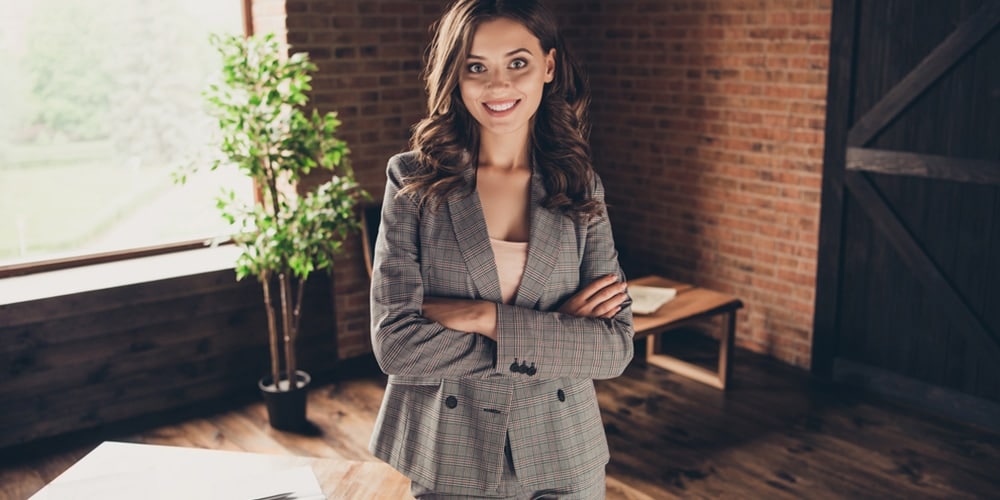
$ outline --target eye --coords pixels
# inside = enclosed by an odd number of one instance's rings
[[[486,71],[486,67],[483,64],[479,63],[473,63],[468,66],[468,71],[471,73],[477,74],[478,73],[482,73]]]
[[[521,69],[527,66],[527,61],[523,59],[517,58],[519,59],[515,59],[510,63],[509,67],[513,69]]]

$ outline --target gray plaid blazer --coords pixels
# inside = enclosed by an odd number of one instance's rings
[[[480,495],[497,492],[508,437],[517,477],[524,487],[535,490],[589,484],[608,463],[609,453],[592,380],[619,376],[633,357],[631,300],[613,319],[580,318],[555,312],[564,300],[597,278],[614,272],[623,279],[607,214],[582,224],[539,205],[545,192],[540,174],[534,174],[531,183],[530,237],[527,262],[514,305],[503,304],[494,259],[480,202],[474,188],[475,170],[470,166],[464,175],[470,189],[452,195],[437,210],[417,208],[413,198],[396,195],[417,165],[415,152],[392,156],[387,167],[387,183],[373,261],[371,311],[373,351],[382,370],[390,376],[369,450],[417,483],[441,493]],[[451,330],[420,315],[424,295],[496,301],[498,342],[482,336]],[[603,187],[597,178],[593,195],[603,203]]]

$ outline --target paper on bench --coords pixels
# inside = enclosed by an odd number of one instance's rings
[[[639,285],[628,285],[628,292],[633,301],[631,307],[634,314],[651,314],[675,297],[677,293],[677,289],[673,288],[647,286]]]

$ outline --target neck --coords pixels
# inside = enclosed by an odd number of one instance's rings
[[[517,168],[530,168],[530,141],[528,135],[528,128],[524,130],[508,134],[492,134],[485,131],[481,131],[478,158],[478,165],[482,167],[488,167],[512,169]]]

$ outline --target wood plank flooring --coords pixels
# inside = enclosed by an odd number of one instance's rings
[[[741,350],[735,357],[732,387],[725,393],[656,368],[634,363],[621,378],[596,383],[613,457],[608,469],[608,499],[731,498],[789,499],[1000,498],[1000,435],[925,415],[916,410],[811,381],[806,373]],[[229,410],[162,423],[127,423],[112,429],[76,435],[30,448],[0,450],[0,499],[25,499],[105,439],[267,453],[374,460],[366,448],[386,380],[370,360],[363,359],[344,364],[338,378],[311,391],[309,413],[316,431],[307,436],[276,431],[267,426],[264,406],[254,401]]]

